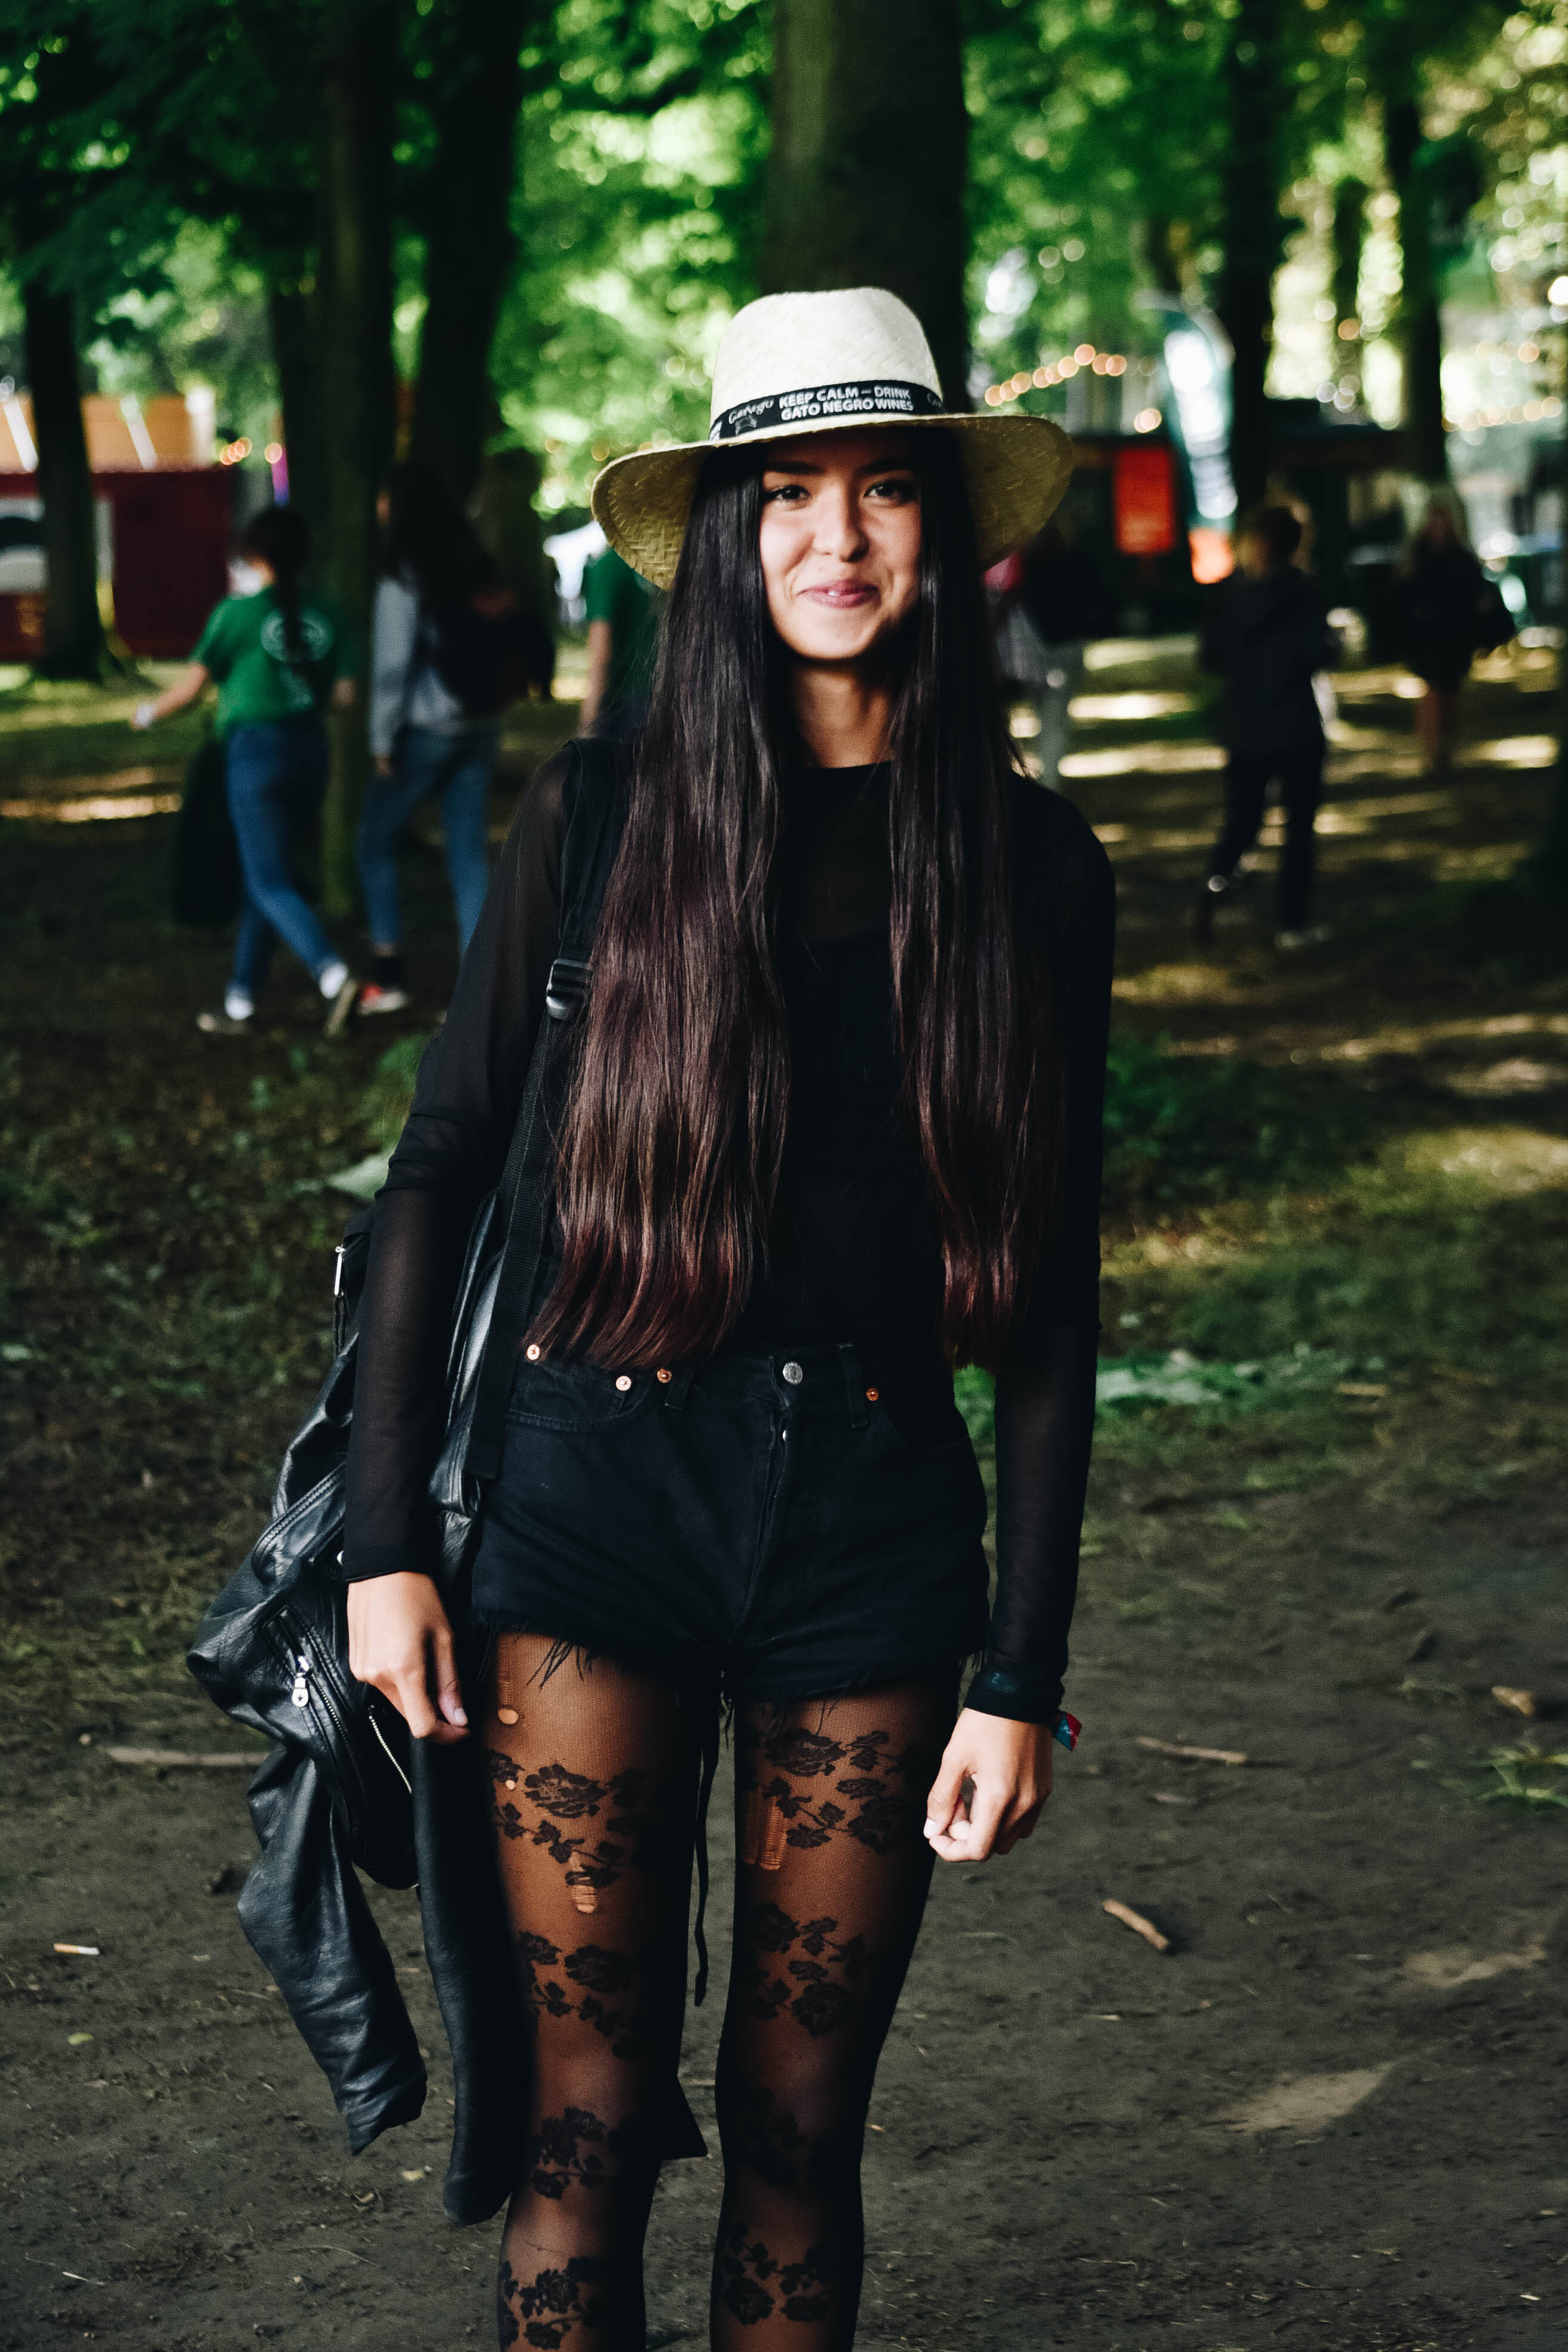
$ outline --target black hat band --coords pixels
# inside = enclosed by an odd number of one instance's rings
[[[784,392],[742,403],[723,412],[710,425],[710,441],[721,442],[764,430],[795,425],[805,430],[827,418],[871,416],[929,416],[945,414],[941,395],[921,383],[896,380],[864,380]]]

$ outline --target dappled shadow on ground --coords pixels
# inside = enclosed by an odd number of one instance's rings
[[[872,2108],[866,2345],[1233,2352],[1535,2352],[1561,2336],[1568,2181],[1543,2085],[1560,2064],[1568,1826],[1556,1754],[1568,1693],[1563,1511],[1568,982],[1494,951],[1459,963],[1416,917],[1434,887],[1503,873],[1540,826],[1547,664],[1496,661],[1470,695],[1468,758],[1450,782],[1413,777],[1407,697],[1392,671],[1346,680],[1322,846],[1329,948],[1285,959],[1269,943],[1266,874],[1201,954],[1185,927],[1219,793],[1189,660],[1149,647],[1089,672],[1069,786],[1112,849],[1123,902],[1102,1412],[1070,1690],[1088,1727],[1037,1839],[1005,1865],[943,1872]],[[376,1898],[434,2069],[427,2116],[351,2164],[321,2084],[238,1934],[231,1897],[251,1850],[237,1772],[157,1775],[110,1762],[108,1746],[240,1747],[179,1669],[187,1625],[258,1526],[279,1446],[326,1360],[331,1251],[346,1204],[330,1181],[384,1139],[418,1035],[445,1001],[453,959],[439,859],[411,850],[415,1010],[328,1045],[308,987],[280,968],[259,1035],[207,1040],[190,1023],[221,982],[226,943],[164,919],[168,819],[0,820],[0,1183],[7,1860],[0,1980],[13,2058],[12,2332],[29,2350],[93,2336],[141,2352],[486,2340],[490,2234],[447,2232],[437,2212],[449,2108],[412,1897]],[[92,710],[9,727],[0,708],[0,798],[135,796],[121,720]],[[672,2168],[655,2209],[652,2316],[668,2341],[699,2341],[715,2168]],[[700,2015],[685,2059],[690,2098],[706,2117],[718,2017]],[[510,793],[549,742],[538,711],[515,732]],[[1163,1956],[1103,1912],[1111,1897],[1169,1937]]]

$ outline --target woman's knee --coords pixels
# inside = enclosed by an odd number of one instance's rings
[[[777,2190],[816,2196],[836,2193],[853,2182],[858,2170],[869,2095],[849,2070],[825,2066],[798,2069],[775,2081],[763,2081],[721,2062],[716,2091],[716,2119],[727,2167],[743,2166]]]

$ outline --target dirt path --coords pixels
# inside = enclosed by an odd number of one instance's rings
[[[944,1870],[879,2084],[868,2150],[865,2346],[1089,2352],[1545,2352],[1568,2315],[1568,2159],[1560,2131],[1568,1832],[1552,1769],[1516,1758],[1568,1739],[1561,1318],[1568,1118],[1568,992],[1552,978],[1442,965],[1397,929],[1431,877],[1502,871],[1539,808],[1541,772],[1513,747],[1541,736],[1538,666],[1504,667],[1472,698],[1471,740],[1491,748],[1449,788],[1410,778],[1397,679],[1354,683],[1325,840],[1327,883],[1346,935],[1331,954],[1282,963],[1247,913],[1200,959],[1181,927],[1215,793],[1180,664],[1160,656],[1097,674],[1075,790],[1112,842],[1123,886],[1122,1018],[1203,1061],[1239,1055],[1346,1101],[1361,1127],[1345,1167],[1268,1194],[1121,1213],[1110,1257],[1106,1346],[1128,1363],[1304,1364],[1301,1396],[1266,1369],[1257,1404],[1131,1406],[1109,1416],[1098,1459],[1071,1692],[1087,1733],[1033,1845],[985,1871]],[[156,820],[6,828],[6,1738],[0,1958],[6,2061],[0,2344],[30,2351],[92,2339],[132,2352],[236,2352],[258,2341],[408,2352],[489,2341],[493,2231],[452,2232],[438,2211],[449,2109],[412,1898],[378,1898],[433,2070],[426,2116],[351,2162],[321,2082],[237,1929],[231,1893],[251,1853],[241,1770],[156,1774],[108,1760],[110,1741],[240,1744],[180,1682],[180,1633],[253,1528],[273,1454],[321,1359],[318,1250],[340,1217],[322,1176],[363,1152],[380,1036],[324,1059],[280,990],[277,1031],[220,1056],[185,1027],[217,951],[153,920],[163,836]],[[656,2340],[700,2344],[716,2167],[672,2167],[656,2205],[649,2272]],[[710,2103],[717,2004],[692,2019],[684,2069],[700,2118]],[[446,919],[428,865],[418,869],[426,990],[439,988]],[[1171,1939],[1163,1956],[1103,1913],[1106,1897],[1132,1906]],[[1172,1744],[1245,1752],[1245,1766],[1181,1759]],[[1534,1721],[1507,1712],[1493,1686],[1533,1693]]]

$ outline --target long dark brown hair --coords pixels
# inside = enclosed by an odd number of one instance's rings
[[[559,1148],[564,1265],[533,1336],[610,1364],[648,1368],[708,1354],[735,1328],[762,1261],[777,1187],[790,1094],[787,1023],[774,958],[777,854],[785,826],[779,749],[793,740],[781,649],[768,620],[759,548],[762,451],[717,452],[705,464],[671,593],[647,719],[634,758],[627,823],[595,948],[591,994]],[[1042,939],[1016,916],[1010,766],[968,501],[950,436],[931,429],[912,436],[922,515],[918,604],[904,634],[890,740],[891,955],[904,1100],[941,1234],[945,1274],[941,1337],[953,1360],[997,1365],[1017,1324],[1053,1209],[1060,1094]]]

